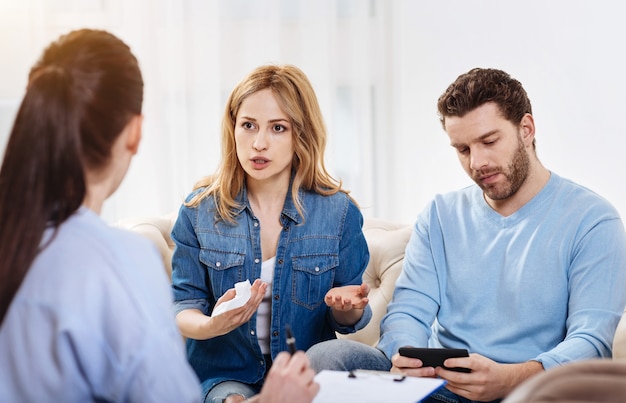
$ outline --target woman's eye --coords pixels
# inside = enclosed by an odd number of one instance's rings
[[[254,125],[250,122],[244,122],[242,125],[243,128],[246,129],[250,129],[254,128]]]
[[[285,131],[287,129],[282,125],[275,125],[273,128],[274,132],[281,133]]]

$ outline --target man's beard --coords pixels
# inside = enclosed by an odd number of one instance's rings
[[[475,172],[473,179],[481,188],[487,197],[493,200],[503,200],[511,197],[519,190],[525,181],[528,175],[530,163],[528,154],[522,141],[518,138],[518,147],[513,156],[513,157],[506,170],[499,168],[488,171],[479,171]],[[484,174],[501,173],[506,177],[506,182],[492,185],[484,185],[478,178]]]

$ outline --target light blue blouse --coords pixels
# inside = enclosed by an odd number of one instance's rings
[[[171,291],[158,251],[149,241],[127,231],[110,227],[93,212],[82,207],[64,223],[50,245],[38,255],[11,305],[0,330],[0,402],[41,401],[71,402],[102,401],[139,402],[198,402],[201,397],[200,383],[186,360],[182,339],[175,326],[171,308]]]

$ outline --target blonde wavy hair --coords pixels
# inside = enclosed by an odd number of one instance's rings
[[[203,191],[197,194],[184,205],[196,208],[202,200],[210,196],[215,197],[218,218],[230,222],[234,222],[235,213],[241,206],[234,200],[242,190],[245,183],[245,173],[237,157],[234,133],[236,118],[243,101],[252,94],[265,89],[270,89],[288,117],[292,126],[294,149],[292,168],[295,172],[291,193],[292,199],[300,215],[304,217],[304,210],[298,195],[300,188],[326,196],[341,192],[348,194],[348,190],[342,189],[342,183],[331,176],[327,171],[324,164],[324,155],[326,144],[326,129],[316,95],[307,77],[299,68],[292,65],[265,65],[256,68],[233,89],[227,101],[222,121],[222,161],[216,173],[203,178],[194,185],[194,190],[205,187]]]

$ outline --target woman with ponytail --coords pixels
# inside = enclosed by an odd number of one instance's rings
[[[137,61],[127,46],[109,32],[85,29],[71,32],[50,45],[30,72],[28,86],[13,127],[0,170],[0,402],[198,402],[201,398],[200,383],[186,359],[182,341],[171,312],[172,295],[160,255],[149,241],[127,231],[110,227],[98,217],[104,201],[118,188],[141,141],[143,82]],[[283,351],[276,359],[262,392],[253,399],[257,403],[302,403],[311,401],[319,389],[305,353],[299,352],[292,356]]]
[[[171,294],[160,257],[149,241],[129,232],[108,226],[99,216],[103,202],[117,189],[141,140],[143,83],[138,63],[127,45],[111,34],[95,30],[78,30],[63,36],[49,46],[30,72],[26,93],[17,114],[4,155],[0,178],[0,402],[33,401],[81,402],[92,401],[198,401],[200,394],[199,382],[186,361],[181,340],[170,312]]]

